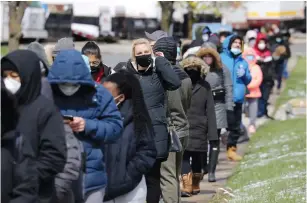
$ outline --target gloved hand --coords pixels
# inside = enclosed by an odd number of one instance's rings
[[[239,67],[237,70],[237,77],[239,78],[243,76],[244,76],[245,72],[244,68],[243,67]]]

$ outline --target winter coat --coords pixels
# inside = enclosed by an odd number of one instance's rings
[[[180,138],[185,137],[189,135],[189,126],[187,116],[187,110],[189,109],[191,100],[192,92],[192,84],[191,80],[187,74],[177,65],[176,67],[177,45],[175,40],[171,37],[165,37],[158,40],[155,44],[153,48],[154,52],[163,52],[165,58],[169,60],[172,65],[173,69],[178,76],[181,81],[181,87],[176,90],[167,92],[167,108],[168,126],[173,127],[177,134]]]
[[[30,152],[28,148],[21,148],[21,144],[22,138],[21,134],[15,131],[18,121],[19,116],[17,110],[17,106],[15,96],[6,90],[4,83],[1,83],[1,116],[6,119],[1,119],[1,186],[1,202],[5,203],[10,201],[16,203],[30,203],[38,201],[38,183],[37,185],[38,177],[37,172],[35,167],[36,165],[35,160],[29,156],[25,157],[24,155]],[[13,188],[19,188],[21,192],[18,194],[14,194],[13,199],[11,196]],[[23,182],[18,180],[18,185],[13,177],[24,177]]]
[[[212,48],[202,48],[198,51],[197,56],[201,58],[207,54],[209,54],[213,56],[215,63],[215,67],[210,67],[210,71],[206,75],[205,79],[210,85],[212,91],[216,90],[221,89],[221,88],[225,90],[225,97],[224,101],[219,101],[215,100],[215,107],[216,119],[217,127],[218,129],[227,128],[228,126],[227,119],[226,110],[233,110],[233,99],[232,92],[233,94],[231,77],[229,71],[225,66],[224,68],[220,58],[220,57],[217,51]]]
[[[154,63],[156,65],[152,65],[143,73],[141,73],[136,70],[136,64],[130,60],[123,66],[119,66],[113,71],[118,71],[121,69],[126,69],[130,72],[134,74],[139,79],[143,92],[147,108],[152,121],[153,126],[155,134],[155,140],[157,152],[157,159],[166,160],[168,156],[168,141],[169,139],[167,127],[166,110],[165,106],[166,102],[166,90],[172,91],[180,88],[181,82],[177,75],[172,68],[171,64],[163,57],[156,57]]]
[[[55,175],[62,171],[66,160],[66,148],[63,123],[62,118],[60,114],[52,102],[41,94],[41,74],[39,61],[40,61],[36,54],[27,50],[17,50],[2,58],[1,62],[7,60],[11,62],[16,68],[19,73],[22,83],[20,90],[16,94],[18,105],[20,115],[16,131],[22,134],[23,138],[23,149],[31,161],[36,160],[34,164],[36,168],[30,174],[22,175],[17,178],[18,182],[24,182],[28,187],[30,183],[27,183],[29,176],[39,176],[39,196],[40,202],[51,202],[54,194],[54,181]],[[24,192],[22,187],[16,187],[13,192],[17,197]],[[22,174],[26,173],[26,168],[23,168],[24,172]]]
[[[199,82],[193,85],[193,90],[191,101],[191,105],[188,111],[188,120],[190,125],[189,132],[189,141],[186,150],[191,151],[205,152],[208,151],[208,141],[218,140],[216,120],[213,97],[209,83],[204,80],[205,79],[200,79]],[[190,57],[182,61],[182,66],[184,69],[191,68],[199,70],[203,74],[209,71],[209,67],[201,59],[194,57]]]
[[[58,107],[63,115],[70,115],[76,117],[82,117],[85,121],[85,131],[74,134],[82,143],[86,155],[84,189],[83,194],[85,195],[89,192],[99,189],[104,188],[107,182],[103,153],[101,149],[103,143],[106,143],[114,141],[119,138],[122,125],[122,120],[113,98],[109,92],[101,85],[95,83],[91,76],[90,72],[83,60],[81,53],[75,50],[64,50],[58,54],[49,72],[48,79],[53,89],[55,103]],[[78,92],[71,96],[67,97],[58,89],[58,84],[65,83],[80,84],[81,86]]]
[[[154,133],[152,128],[145,127],[142,134],[136,134],[134,127],[133,109],[131,100],[126,100],[120,108],[121,113],[124,119],[123,124],[124,125],[121,137],[113,144],[105,145],[104,150],[106,154],[106,163],[108,179],[104,201],[108,201],[115,198],[128,193],[134,189],[140,182],[143,176],[151,169],[155,162],[156,158],[156,151],[154,141]]]
[[[252,78],[252,79],[248,86],[249,94],[246,95],[247,98],[260,98],[261,96],[260,86],[262,82],[263,78],[262,72],[260,67],[256,64],[256,55],[255,51],[251,48],[249,48],[245,50],[243,54],[243,58],[249,63],[249,68]],[[253,60],[249,59],[249,57],[253,57]]]
[[[231,35],[226,38],[223,43],[223,52],[221,55],[220,54],[222,63],[227,67],[230,72],[231,77],[233,85],[233,101],[236,103],[243,103],[244,101],[245,94],[246,90],[246,86],[250,83],[251,79],[251,76],[249,71],[248,64],[242,57],[241,55],[234,57],[230,50],[232,41],[235,37],[238,37],[235,35]],[[244,76],[240,77],[240,79],[237,75],[237,72],[239,68],[243,68],[245,72]]]
[[[254,51],[256,52],[257,65],[259,65],[262,71],[263,75],[263,83],[266,83],[267,85],[274,86],[275,71],[274,67],[275,68],[272,57],[271,51],[267,48],[263,50],[259,50],[258,45],[260,40],[264,40],[267,41],[267,38],[265,34],[259,33],[257,36],[256,42],[254,47]]]

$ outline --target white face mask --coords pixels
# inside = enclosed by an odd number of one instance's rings
[[[64,94],[67,96],[71,96],[77,92],[79,90],[80,86],[81,85],[65,84],[59,84],[59,86],[58,84],[59,88],[63,93]]]
[[[4,81],[5,86],[7,89],[8,90],[13,94],[17,94],[16,93],[20,88],[21,87],[21,83],[20,82],[15,80],[11,78],[6,78],[2,81]]]
[[[117,99],[122,95],[118,95],[118,96],[114,98],[114,99],[116,103],[116,99]],[[120,101],[115,104],[118,106],[121,104],[121,101]]]
[[[258,46],[258,47],[260,50],[264,50],[266,46],[267,45],[263,43],[259,43]]]
[[[204,42],[208,41],[209,37],[208,34],[204,34],[203,36],[202,34],[202,38]]]

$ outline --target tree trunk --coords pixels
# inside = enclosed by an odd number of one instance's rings
[[[193,19],[193,11],[189,11],[188,16],[188,38],[191,39],[192,39],[192,33]]]
[[[9,4],[9,37],[8,46],[9,52],[13,51],[19,48],[19,42],[21,35],[22,37],[22,32],[21,23],[25,10],[27,6],[27,2],[19,1],[14,1],[16,2],[11,1],[7,4]]]
[[[173,9],[173,1],[161,1],[159,2],[161,7],[162,12],[161,23],[161,29],[166,32],[169,32],[170,25],[172,21]]]

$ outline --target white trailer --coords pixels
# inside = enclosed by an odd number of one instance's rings
[[[48,33],[45,29],[45,12],[43,8],[39,7],[34,7],[33,5],[29,5],[26,9],[21,23],[22,29],[22,39],[47,39],[48,37]],[[2,21],[1,30],[1,42],[8,42],[9,36],[9,9],[8,2],[0,2],[1,17]]]

